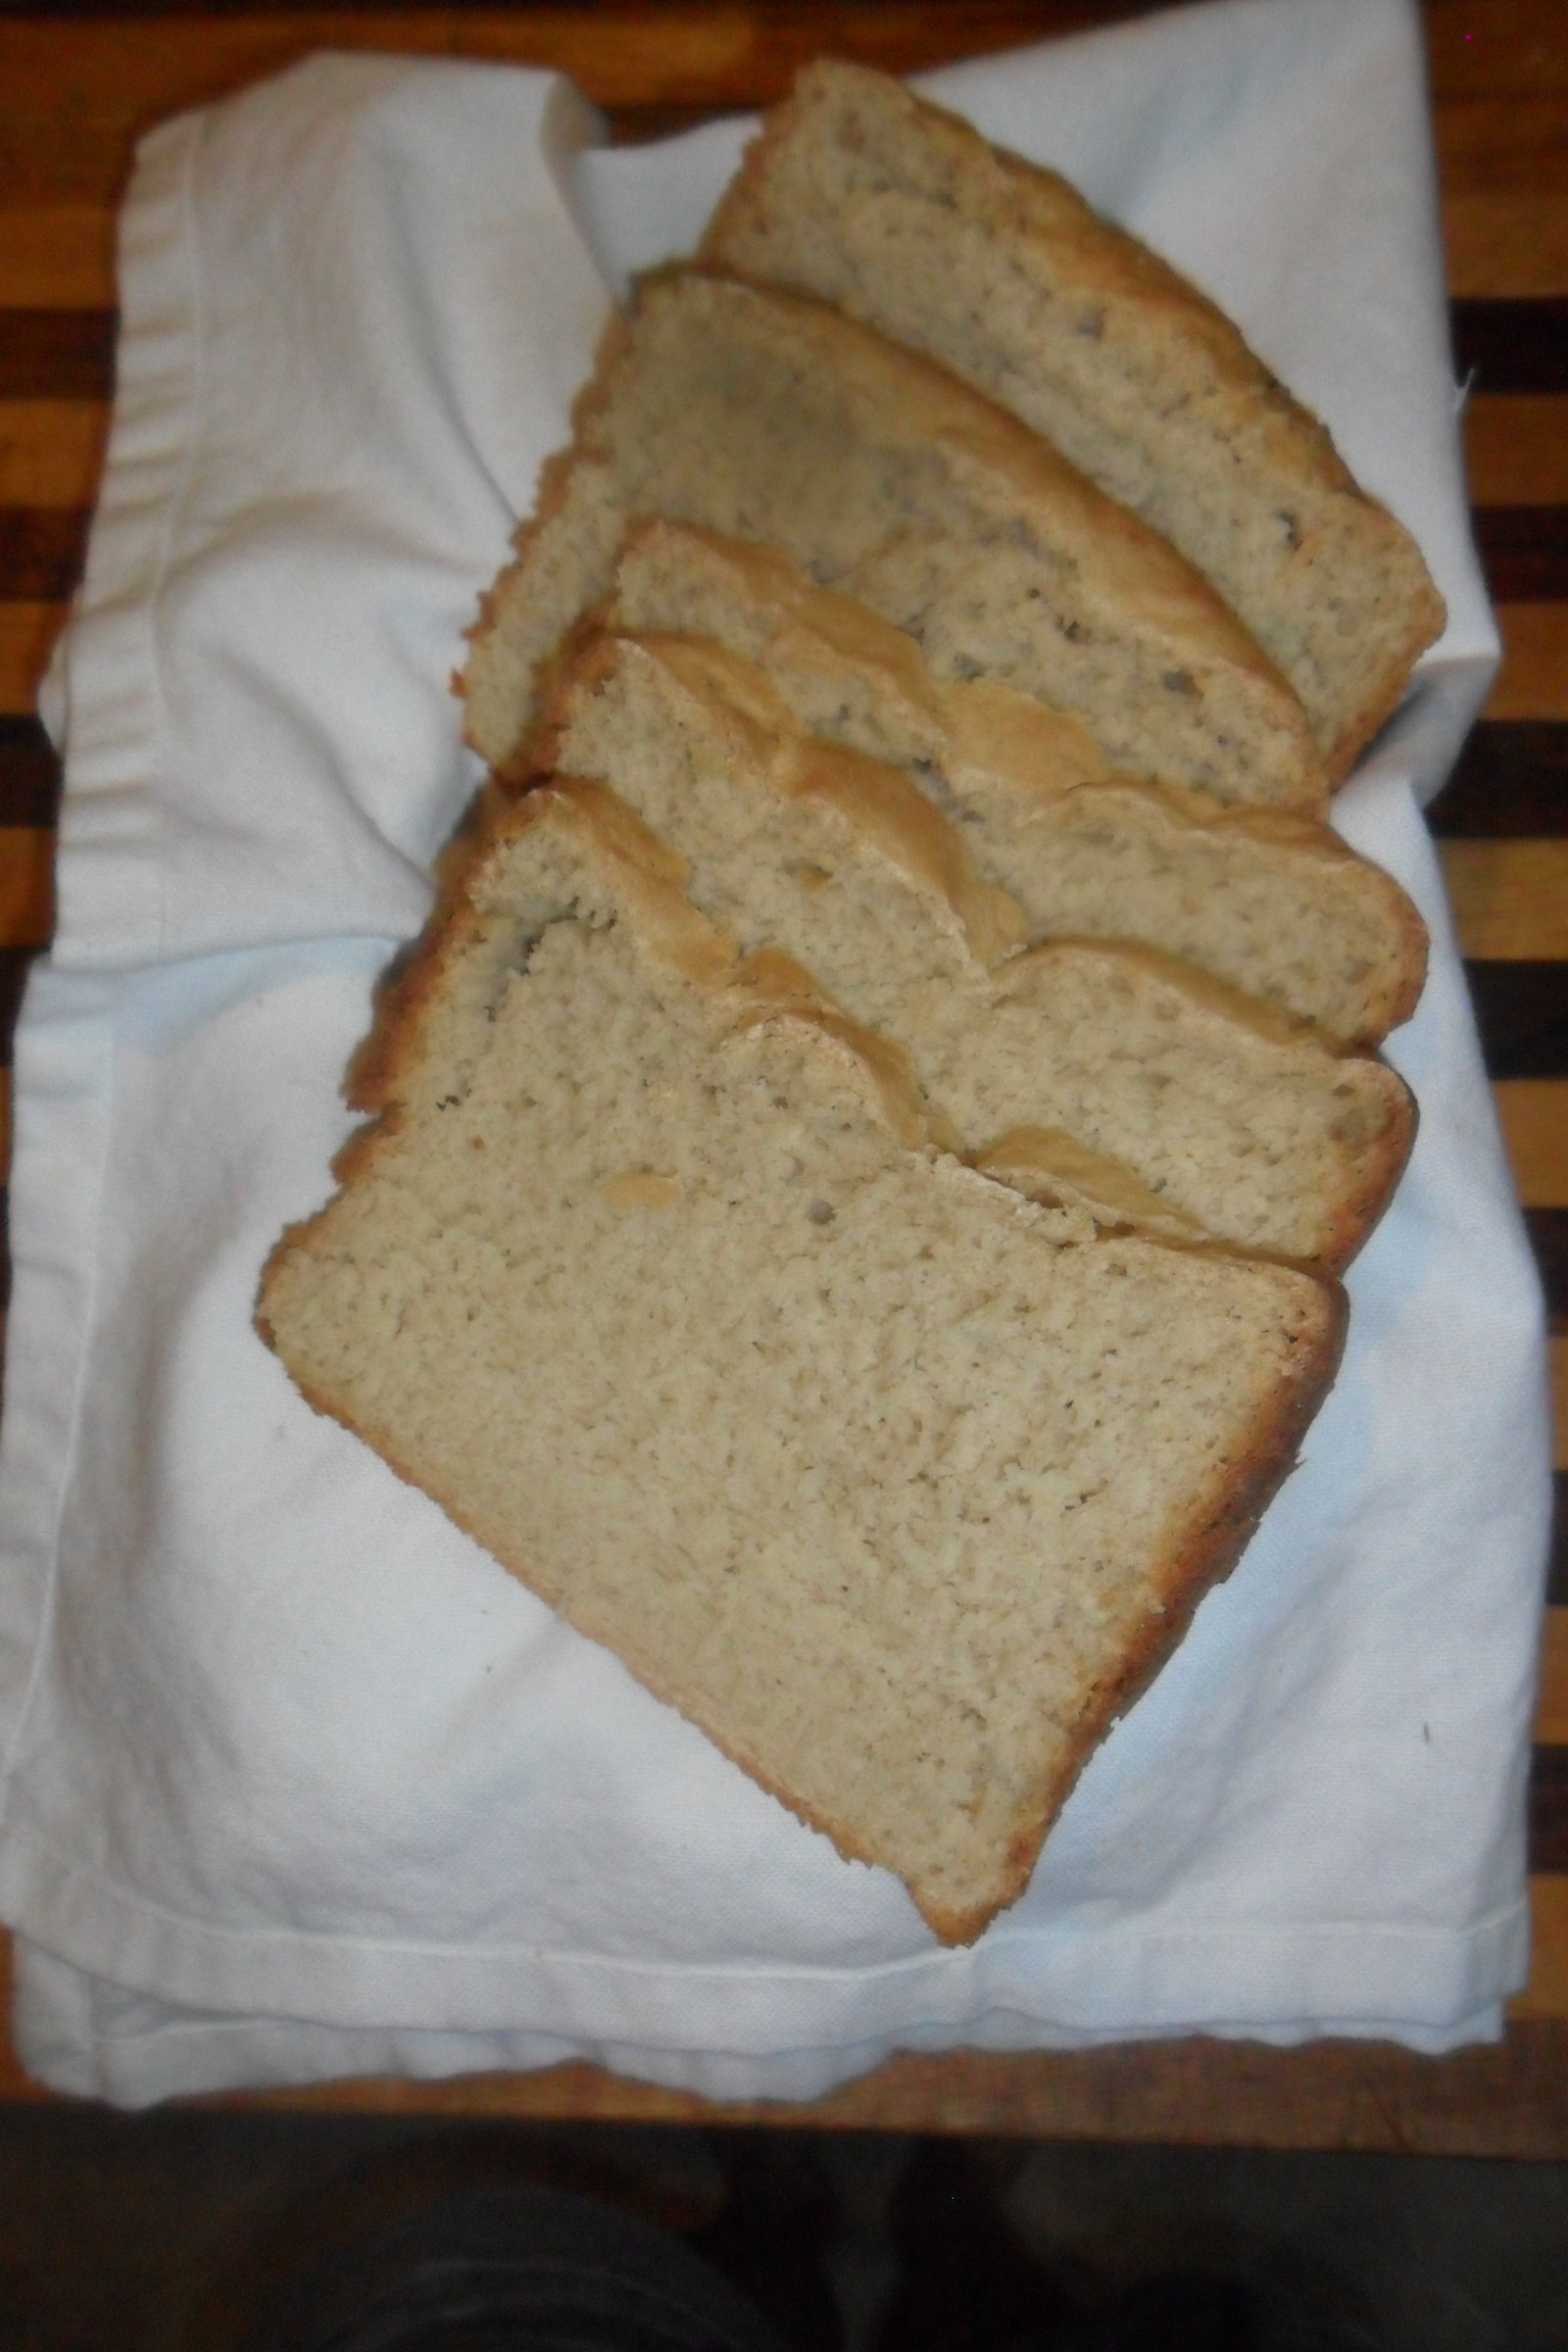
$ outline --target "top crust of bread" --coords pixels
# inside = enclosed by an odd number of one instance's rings
[[[1077,465],[1171,539],[1220,589],[1303,698],[1332,777],[1337,780],[1397,703],[1416,656],[1441,633],[1446,612],[1409,533],[1356,485],[1323,426],[1283,388],[1217,306],[1149,248],[1096,214],[1064,178],[989,144],[967,123],[872,69],[823,60],[804,70],[791,96],[769,116],[713,217],[700,252],[706,263],[823,298],[955,369],[1057,442]],[[1233,487],[1251,513],[1238,532]]]
[[[603,777],[689,865],[688,893],[705,915],[753,948],[771,944],[798,958],[851,1014],[897,1041],[962,1151],[1010,1175],[1033,1172],[1037,1153],[1017,1151],[1018,1128],[1056,1130],[1131,1168],[1149,1191],[1228,1244],[1340,1268],[1365,1238],[1396,1182],[1415,1129],[1411,1098],[1395,1073],[1196,967],[1146,946],[1058,936],[1013,954],[1021,929],[1017,903],[974,874],[962,830],[944,818],[906,772],[811,736],[761,672],[712,641],[673,637],[599,638],[574,638],[555,676],[534,751],[539,768]]]
[[[1029,938],[1079,932],[1161,948],[1351,1045],[1373,1045],[1412,1012],[1424,981],[1427,940],[1418,910],[1389,875],[1357,855],[1325,825],[1279,808],[1222,806],[1207,796],[1114,774],[1081,724],[991,679],[937,679],[909,636],[845,597],[821,588],[774,550],[654,519],[630,531],[601,619],[612,631],[709,637],[763,671],[801,723],[828,741],[899,766],[959,830],[978,872],[1018,899]]]
[[[1208,584],[1144,523],[1108,499],[1018,420],[946,371],[814,302],[687,270],[645,278],[632,317],[612,323],[594,380],[578,405],[574,448],[546,467],[536,518],[518,535],[518,560],[487,598],[464,680],[470,742],[499,770],[511,765],[533,710],[539,667],[566,627],[607,592],[626,523],[652,513],[778,545],[814,574],[917,634],[942,675],[993,674],[1039,700],[1073,710],[1122,764],[1218,795],[1323,812],[1328,785],[1302,710],[1285,682]]]

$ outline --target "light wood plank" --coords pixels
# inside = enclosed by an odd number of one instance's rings
[[[1541,298],[1568,293],[1568,208],[1556,197],[1544,202],[1533,188],[1444,190],[1442,220],[1449,292],[1458,297]]]
[[[1503,606],[1499,613],[1504,658],[1486,708],[1486,716],[1501,719],[1568,719],[1568,604]]]
[[[1458,840],[1442,843],[1441,853],[1463,954],[1476,958],[1568,958],[1568,841],[1527,840]]]
[[[53,927],[53,873],[55,835],[51,828],[0,827],[0,946],[33,948],[46,944]]]
[[[1464,421],[1470,495],[1478,506],[1568,504],[1568,396],[1512,396],[1480,394],[1469,402]],[[1568,205],[1562,206],[1561,217],[1568,225]]]
[[[1530,1889],[1532,1910],[1531,1971],[1528,1985],[1509,2005],[1510,2018],[1521,2021],[1568,2019],[1568,1876],[1533,1877]]]
[[[1494,1082],[1492,1092],[1520,1198],[1528,1207],[1568,1206],[1568,1081],[1524,1079]]]
[[[29,712],[35,708],[37,689],[56,637],[67,618],[66,607],[49,604],[0,604],[0,713]]]
[[[1568,1607],[1548,1607],[1544,1613],[1542,1676],[1535,1734],[1538,1742],[1568,1745]]]
[[[87,508],[96,496],[108,425],[106,403],[41,399],[0,402],[0,504],[24,507]]]
[[[107,204],[31,206],[11,204],[0,208],[0,307],[92,309],[113,307],[116,300],[114,257],[115,216]]]

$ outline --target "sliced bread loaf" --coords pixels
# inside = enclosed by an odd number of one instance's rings
[[[899,1872],[938,1935],[965,1941],[1023,1887],[1048,1828],[1092,1747],[1176,1640],[1200,1594],[1237,1556],[1333,1373],[1343,1317],[1338,1291],[1298,1270],[1129,1239],[1058,1244],[1049,1215],[930,1150],[896,1061],[812,1002],[802,976],[748,964],[681,900],[675,862],[599,793],[569,784],[534,795],[502,817],[389,1004],[360,1093],[380,1117],[344,1153],[336,1198],[279,1244],[262,1282],[259,1325],[312,1403],[356,1431],[573,1624],[602,1642],[842,1851]]]
[[[1146,247],[1097,216],[1062,178],[993,148],[969,126],[880,73],[825,60],[808,68],[753,147],[711,224],[702,251],[716,266],[820,297],[956,371],[1049,437],[1095,482],[1168,537],[1220,591],[1299,694],[1332,773],[1338,777],[1399,698],[1415,656],[1441,632],[1445,612],[1410,534],[1357,488],[1321,425],[1285,392],[1220,311]]]
[[[901,1046],[928,1097],[971,1157],[1007,1136],[1006,1175],[1036,1164],[1017,1150],[1017,1130],[1056,1132],[1128,1167],[1160,1206],[1226,1242],[1339,1267],[1350,1256],[1393,1191],[1414,1131],[1410,1097],[1393,1072],[1149,950],[1061,940],[1014,953],[1025,929],[1015,901],[976,874],[961,835],[900,770],[810,736],[758,668],[700,639],[588,637],[564,659],[532,751],[536,769],[593,776],[613,788],[688,866],[693,903],[749,948],[771,947],[798,958],[845,1011]]]
[[[604,616],[611,627],[708,636],[761,667],[801,722],[829,739],[901,766],[958,824],[978,874],[1016,896],[1030,936],[1079,935],[1145,944],[1181,958],[1352,1044],[1373,1045],[1413,1010],[1425,974],[1426,931],[1417,910],[1392,878],[1350,851],[1328,827],[1282,810],[1223,808],[1209,798],[1112,775],[1082,724],[992,680],[938,680],[910,637],[838,593],[820,589],[777,551],[657,519],[633,528]]]
[[[1214,592],[1151,529],[1104,497],[1035,434],[949,374],[816,304],[684,270],[645,281],[632,317],[610,331],[595,380],[579,405],[576,445],[547,467],[536,520],[520,535],[518,560],[492,591],[473,640],[465,682],[470,741],[498,770],[514,761],[544,660],[567,625],[608,589],[626,521],[657,514],[779,546],[823,584],[841,587],[917,637],[941,677],[994,677],[1080,717],[1106,755],[1135,772],[1211,791],[1216,797],[1321,810],[1328,788],[1299,704]]]

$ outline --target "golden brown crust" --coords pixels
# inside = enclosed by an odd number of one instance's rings
[[[1389,657],[1384,681],[1378,695],[1368,697],[1354,719],[1322,755],[1332,791],[1344,783],[1358,757],[1402,703],[1415,662],[1442,634],[1446,624],[1446,608],[1430,579],[1425,580],[1425,593],[1412,602],[1405,631]]]
[[[874,70],[843,61],[819,60],[804,69],[789,96],[766,117],[710,222],[697,259],[709,269],[741,268],[752,229],[767,220],[770,161],[813,109],[846,88],[902,120],[967,188],[991,231],[1019,256],[1036,255],[1039,272],[1069,294],[1110,302],[1137,315],[1153,342],[1200,354],[1211,385],[1237,421],[1262,439],[1264,460],[1288,493],[1292,484],[1355,503],[1364,532],[1404,558],[1413,579],[1405,622],[1352,720],[1323,752],[1325,769],[1335,786],[1398,703],[1417,657],[1441,635],[1447,615],[1409,531],[1355,482],[1323,423],[1281,384],[1215,302],[1152,249],[1101,215],[1059,174],[987,142],[966,121]]]
[[[1003,976],[1028,981],[1057,959],[1086,956],[1102,958],[1114,967],[1142,970],[1183,996],[1197,1009],[1237,1026],[1262,1042],[1277,1046],[1310,1043],[1332,1059],[1369,1059],[1316,1025],[1240,990],[1217,977],[1163,951],[1142,943],[1105,939],[1098,936],[1061,934],[1034,943],[1010,961]]]
[[[1123,297],[1203,346],[1207,362],[1228,391],[1270,421],[1272,450],[1281,468],[1351,496],[1381,514],[1344,464],[1325,425],[1289,392],[1250,348],[1237,325],[1215,302],[1163,257],[1095,209],[1063,175],[988,141],[963,118],[871,68],[822,58],[804,67],[789,96],[766,115],[710,221],[697,253],[700,263],[722,270],[739,228],[761,208],[770,155],[835,82],[857,86],[881,106],[895,109],[946,151],[955,170],[976,184],[1000,232],[1025,246],[1046,243],[1054,269],[1084,293]],[[1004,185],[999,193],[987,188],[995,173]]]
[[[575,440],[545,466],[536,514],[515,539],[519,557],[498,579],[469,637],[476,648],[494,632],[544,535],[563,511],[576,466],[606,458],[594,425],[612,395],[615,373],[640,318],[663,301],[694,301],[694,289],[709,288],[709,300],[748,307],[764,332],[784,332],[860,400],[886,409],[944,448],[959,472],[978,466],[1004,476],[1020,516],[1084,566],[1081,590],[1094,604],[1164,638],[1178,661],[1226,669],[1254,704],[1256,719],[1290,749],[1298,804],[1322,811],[1329,788],[1303,711],[1288,684],[1208,582],[1146,523],[1108,498],[1012,415],[943,368],[807,298],[711,272],[665,267],[640,279],[632,318],[614,322],[604,340],[593,379],[575,405]],[[471,706],[467,739],[499,767],[510,767],[513,754],[493,729],[474,723],[475,683],[471,659],[461,682]]]
[[[1084,1204],[1103,1232],[1137,1230],[1165,1238],[1208,1239],[1198,1219],[1154,1192],[1126,1164],[1088,1146],[1061,1129],[1031,1124],[1012,1127],[968,1156],[972,1168],[1040,1201],[1067,1206]]]
[[[533,511],[519,522],[512,537],[513,559],[479,596],[477,619],[463,633],[470,649],[479,647],[494,631],[501,612],[526,566],[529,554],[565,506],[572,477],[582,460],[593,417],[609,399],[616,366],[629,338],[631,322],[622,313],[613,310],[602,333],[591,375],[572,403],[572,438],[547,459],[542,466]],[[478,740],[466,714],[464,744],[488,760],[493,771],[505,780],[512,772],[511,758]],[[470,662],[453,675],[450,688],[468,708]]]
[[[1341,1065],[1374,1073],[1385,1115],[1383,1130],[1362,1148],[1361,1180],[1348,1189],[1310,1265],[1339,1275],[1356,1254],[1390,1203],[1413,1148],[1417,1124],[1416,1101],[1402,1079],[1382,1060],[1161,952],[1139,944],[1060,936],[1024,950],[1004,970],[1030,983],[1057,957],[1086,955],[1152,972],[1204,1012],[1233,1023],[1271,1045],[1309,1044]]]
[[[915,885],[943,902],[960,926],[977,960],[989,967],[1010,953],[1027,936],[1024,916],[1014,900],[977,875],[961,837],[905,772],[866,756],[810,735],[760,669],[711,641],[651,632],[624,640],[645,651],[707,701],[719,700],[728,712],[753,723],[757,760],[786,797],[815,798],[836,809],[857,834],[875,845]]]
[[[598,627],[592,614],[564,642],[544,682],[539,716],[519,750],[514,773],[521,780],[549,774],[560,758],[574,697],[593,694],[627,658],[653,661],[743,733],[751,760],[782,798],[814,798],[834,808],[858,836],[874,844],[915,886],[945,905],[978,960],[989,967],[1005,957],[1027,934],[1022,913],[1013,899],[977,875],[960,837],[904,772],[809,735],[759,668],[710,641],[666,634],[612,634]]]
[[[777,621],[775,642],[785,659],[818,668],[823,647],[837,663],[874,675],[935,746],[941,742],[956,760],[1029,775],[1037,792],[1055,791],[1108,774],[1107,762],[1085,723],[995,679],[941,680],[928,668],[912,637],[860,603],[817,584],[781,551],[758,542],[741,542],[694,524],[648,516],[633,521],[626,534],[624,558],[689,542],[743,584],[743,593]],[[607,628],[637,633],[643,625],[621,608],[618,572],[599,617]]]
[[[1368,1152],[1362,1185],[1346,1200],[1318,1261],[1332,1274],[1343,1273],[1363,1246],[1391,1202],[1414,1148],[1419,1116],[1415,1098],[1402,1078],[1379,1060],[1374,1061],[1385,1082],[1388,1122],[1374,1148]]]
[[[1150,626],[1189,638],[1197,651],[1252,678],[1271,698],[1281,729],[1300,737],[1303,766],[1315,771],[1318,760],[1294,692],[1217,592],[1177,551],[1126,508],[1119,506],[1018,418],[937,364],[846,318],[821,301],[716,270],[662,270],[641,280],[644,300],[689,277],[745,297],[778,319],[837,376],[879,404],[896,395],[899,404],[934,442],[951,448],[959,464],[976,461],[1006,476],[1017,497],[1019,514],[1099,566],[1107,589]]]
[[[994,680],[938,681],[908,635],[841,594],[819,587],[781,552],[653,517],[630,527],[615,582],[595,617],[607,629],[662,641],[663,633],[641,629],[620,604],[623,565],[643,554],[676,556],[685,545],[737,584],[735,592],[771,625],[770,657],[830,679],[845,670],[872,677],[900,710],[921,758],[933,760],[959,792],[972,793],[979,784],[1004,787],[1023,809],[1058,806],[1070,794],[1139,802],[1180,829],[1279,848],[1326,867],[1357,867],[1378,896],[1391,936],[1387,988],[1367,1002],[1365,1017],[1347,1042],[1370,1048],[1412,1013],[1424,986],[1428,947],[1426,927],[1415,906],[1396,881],[1314,816],[1273,806],[1226,804],[1197,790],[1112,772],[1082,724]]]
[[[1188,1522],[1173,1545],[1158,1602],[1125,1649],[1120,1664],[1089,1696],[1064,1763],[1037,1808],[1015,1833],[1009,1855],[1008,1888],[998,1909],[1023,1892],[1046,1836],[1095,1750],[1154,1678],[1182,1640],[1201,1599],[1236,1567],[1269,1503],[1296,1464],[1298,1449],[1338,1370],[1348,1331],[1348,1305],[1339,1284],[1302,1272],[1317,1292],[1310,1328],[1302,1328],[1300,1364],[1294,1377],[1280,1380],[1246,1457],[1216,1474],[1206,1494],[1195,1500]],[[967,1941],[986,1924],[965,1922],[952,1935],[932,1920],[946,1940]]]

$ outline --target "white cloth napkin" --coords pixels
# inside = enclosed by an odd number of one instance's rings
[[[281,1224],[320,1201],[347,1120],[336,1088],[378,967],[426,911],[428,864],[475,782],[445,684],[468,617],[588,367],[611,276],[689,243],[740,148],[734,122],[646,151],[596,150],[592,118],[559,82],[522,71],[327,57],[154,134],[123,216],[121,389],[86,580],[52,690],[68,750],[57,948],[30,989],[16,1051],[15,1281],[0,1466],[0,1912],[18,1933],[18,2046],[45,2081],[122,2101],[372,2069],[430,2074],[591,2055],[637,2076],[724,2094],[808,2096],[901,2047],[1061,2045],[1198,2029],[1290,2040],[1327,2032],[1393,2035],[1429,2050],[1494,2032],[1528,1951],[1521,1822],[1547,1488],[1541,1304],[1493,1121],[1435,862],[1415,804],[1439,784],[1496,657],[1464,517],[1416,23],[1400,0],[1242,0],[933,76],[930,86],[1014,147],[1060,165],[1215,292],[1421,539],[1451,612],[1414,702],[1341,802],[1345,829],[1415,892],[1435,936],[1427,998],[1391,1052],[1421,1099],[1421,1140],[1397,1203],[1352,1272],[1353,1335],[1343,1374],[1263,1531],[1160,1680],[1091,1763],[1024,1897],[969,1951],[940,1949],[891,1876],[844,1862],[299,1396],[249,1326],[259,1268]]]

